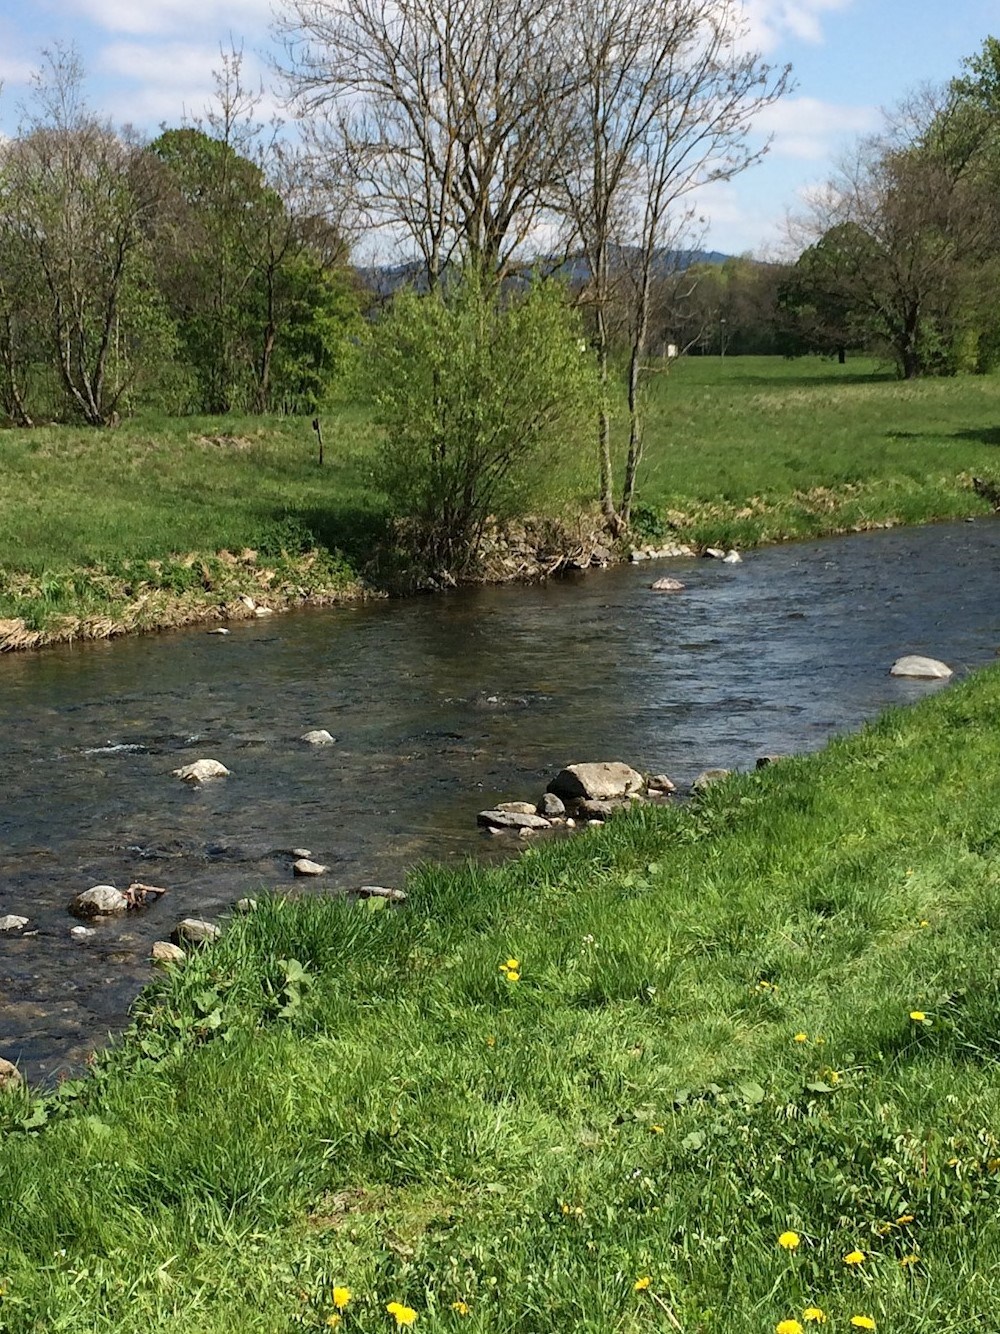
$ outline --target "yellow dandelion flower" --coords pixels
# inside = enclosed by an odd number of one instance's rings
[[[515,958],[508,958],[504,963],[500,965],[501,970],[516,971],[520,969],[520,961]]]
[[[914,1222],[914,1215],[906,1213],[899,1216],[896,1220],[896,1224],[899,1226],[905,1226],[913,1222]]]
[[[647,1275],[636,1279],[633,1286],[634,1292],[640,1292],[648,1290],[651,1285],[651,1277]]]
[[[777,1244],[783,1249],[789,1251],[793,1251],[800,1245],[801,1239],[797,1233],[789,1230],[780,1234],[777,1240]]]
[[[909,1013],[909,1017],[911,1021],[921,1023],[926,1022],[927,1016],[924,1011],[914,1010]]]
[[[795,1033],[793,1040],[797,1043],[803,1043],[808,1042],[808,1035],[803,1032]]]
[[[888,1222],[881,1222],[876,1227],[876,1231],[879,1236],[885,1236],[891,1233],[893,1225]]]
[[[333,1290],[332,1299],[334,1305],[338,1311],[342,1311],[346,1308],[350,1301],[352,1296],[352,1292],[350,1288],[345,1286],[335,1286]]]
[[[775,1334],[804,1334],[803,1328],[797,1319],[786,1319],[779,1322],[775,1328]]]
[[[510,969],[505,975],[506,979],[509,983],[517,983],[520,979],[520,973]]]
[[[387,1312],[394,1317],[397,1327],[401,1328],[413,1326],[417,1318],[417,1312],[412,1308],[398,1302],[389,1302],[386,1307]]]
[[[851,1318],[850,1323],[855,1328],[871,1331],[876,1330],[876,1322],[872,1317],[865,1315],[856,1315]]]
[[[909,1255],[902,1257],[899,1262],[900,1268],[908,1268],[919,1263],[919,1257],[915,1254],[909,1254]]]
[[[930,926],[930,922],[926,919],[921,919],[918,924],[920,928],[926,928]]]
[[[324,1323],[328,1328],[335,1329],[339,1327],[342,1322],[342,1316],[335,1312],[327,1317]]]
[[[1000,1158],[992,1158],[987,1161],[986,1167],[988,1172],[995,1173],[1000,1169]]]
[[[866,1258],[864,1253],[859,1250],[853,1250],[844,1256],[844,1263],[849,1266],[856,1266],[864,1263]]]
[[[958,1167],[960,1162],[959,1158],[953,1156],[947,1160],[947,1166],[953,1168]]]
[[[659,1135],[664,1133],[664,1126],[657,1124],[651,1124],[650,1129],[651,1133]]]
[[[468,1316],[471,1312],[471,1308],[469,1304],[463,1300],[456,1300],[451,1303],[451,1310],[463,1317]]]
[[[821,1324],[826,1323],[827,1319],[825,1312],[817,1306],[810,1306],[805,1309],[803,1313],[803,1320],[809,1323]]]

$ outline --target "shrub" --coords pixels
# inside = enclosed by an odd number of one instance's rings
[[[472,278],[464,278],[444,292],[424,296],[403,291],[375,333],[373,365],[379,420],[386,436],[380,475],[397,516],[409,521],[415,554],[434,568],[468,573],[488,518],[503,521],[525,511],[540,475],[572,440],[589,429],[596,399],[594,373],[576,314],[568,308],[563,290],[556,283],[532,282],[525,292],[512,297]]]

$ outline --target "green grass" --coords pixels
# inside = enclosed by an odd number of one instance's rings
[[[85,1078],[46,1098],[6,1097],[0,1163],[0,1326],[6,1331],[284,1331],[325,1328],[335,1283],[353,1289],[343,1330],[389,1330],[388,1301],[408,1303],[420,1330],[763,1332],[817,1304],[839,1332],[858,1314],[906,1334],[990,1329],[1000,1293],[1000,817],[1000,669],[994,669],[811,755],[724,782],[686,810],[643,809],[500,868],[422,869],[411,876],[407,909],[374,911],[329,900],[271,900],[143,997],[134,1031]],[[776,1244],[788,1228],[802,1237],[792,1254]],[[499,965],[519,959],[520,981],[508,982]]]
[[[0,433],[0,618],[22,618],[34,635],[13,636],[12,643],[172,622],[169,601],[197,558],[250,549],[273,553],[314,543],[323,553],[335,553],[336,578],[305,580],[301,569],[287,569],[279,580],[314,597],[335,597],[352,575],[371,574],[371,558],[384,548],[386,500],[372,478],[380,440],[367,407],[347,404],[324,418],[327,463],[317,466],[315,437],[307,420],[243,418],[136,420],[108,433],[59,427]],[[641,517],[648,534],[740,546],[894,523],[913,523],[986,512],[987,506],[970,489],[971,474],[1000,477],[1000,376],[900,383],[865,359],[841,367],[819,359],[689,358],[649,376],[646,456],[640,478]],[[585,440],[574,456],[554,461],[534,503],[540,513],[575,516],[594,509],[596,467],[593,441]],[[203,582],[208,598],[188,599],[180,619],[203,614],[255,586],[213,566]]]

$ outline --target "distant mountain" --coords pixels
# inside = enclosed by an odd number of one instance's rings
[[[390,296],[404,286],[412,285],[420,289],[426,286],[420,261],[409,261],[395,265],[356,266],[358,277],[367,289],[382,298]],[[662,250],[654,257],[654,275],[659,276],[683,271],[695,265],[721,265],[732,257],[724,252],[700,250]],[[521,267],[519,277],[525,281],[537,270],[564,278],[572,285],[582,285],[589,277],[589,266],[581,255],[557,262],[553,257],[543,257]]]

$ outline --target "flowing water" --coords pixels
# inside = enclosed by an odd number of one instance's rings
[[[960,674],[994,659],[1000,645],[1000,523],[982,522],[876,533],[756,551],[735,567],[704,559],[621,567],[533,587],[514,586],[292,615],[235,626],[228,638],[189,631],[0,659],[0,712],[6,748],[0,821],[0,912],[30,917],[29,936],[0,936],[0,1052],[37,1080],[54,1079],[124,1024],[129,1003],[149,976],[148,947],[185,915],[215,916],[241,895],[292,884],[290,848],[307,847],[331,872],[319,882],[294,882],[306,892],[401,880],[405,867],[421,859],[447,860],[498,847],[476,831],[475,813],[499,800],[535,798],[564,763],[616,758],[685,783],[707,766],[750,767],[759,753],[810,750],[890,704],[919,699],[940,685],[891,679],[887,668],[904,651],[946,659]],[[66,906],[73,893],[100,882],[124,887],[136,879],[170,891],[154,906],[74,939]],[[203,755],[224,761],[233,776],[193,790],[170,771]],[[297,739],[313,727],[329,729],[336,744],[313,749]],[[668,573],[686,582],[682,594],[655,594],[648,585]]]

